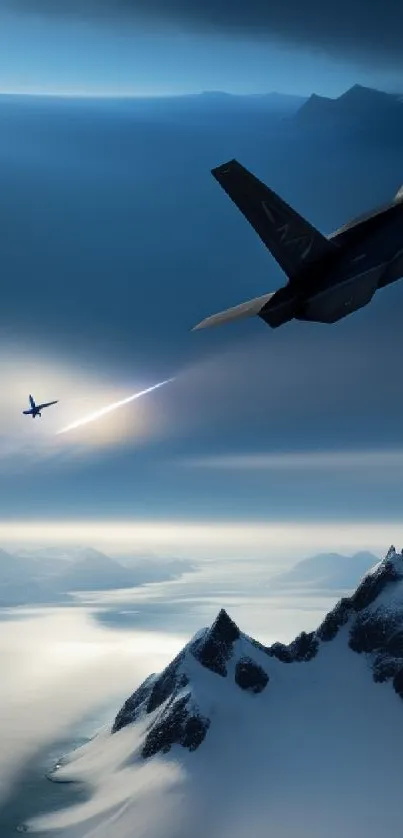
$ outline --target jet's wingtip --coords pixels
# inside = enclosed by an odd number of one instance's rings
[[[223,321],[223,315],[226,315],[226,312],[219,312],[221,313],[209,316],[198,323],[192,327],[191,331],[197,331],[208,328],[213,327],[220,324],[226,320],[225,316]]]
[[[239,165],[238,161],[234,158],[217,166],[211,169],[211,174],[216,178],[218,175],[225,174],[227,170],[229,171],[235,166]]]

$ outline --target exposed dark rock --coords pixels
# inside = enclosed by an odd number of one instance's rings
[[[219,613],[211,628],[201,637],[194,641],[191,646],[192,655],[204,666],[214,672],[224,677],[228,674],[226,665],[232,654],[234,642],[239,639],[240,633],[238,628],[223,608]]]
[[[395,548],[391,547],[384,561],[379,566],[376,571],[364,579],[355,593],[350,600],[357,615],[350,629],[349,647],[356,652],[374,655],[372,662],[373,677],[376,682],[383,682],[393,678],[394,688],[403,697],[403,633],[403,614],[381,606],[369,611],[369,607],[389,584],[402,577],[402,573],[396,565],[396,555]]]
[[[333,639],[352,614],[362,611],[372,604],[387,585],[400,577],[392,561],[396,554],[393,545],[389,550],[385,559],[374,572],[364,577],[354,594],[350,597],[345,597],[340,600],[332,611],[327,615],[315,634],[321,641],[329,641]],[[402,573],[403,571],[403,557],[402,559]]]
[[[372,604],[389,583],[400,577],[394,565],[390,560],[395,554],[395,548],[391,547],[386,557],[385,561],[380,564],[376,571],[369,575],[365,576],[350,600],[353,607],[357,611],[363,610]],[[402,571],[403,569],[403,559],[402,561]]]
[[[373,612],[365,612],[358,614],[351,627],[350,632],[349,645],[352,650],[359,653],[371,653],[379,651],[387,652],[387,646],[390,635],[394,632],[396,624],[396,619],[391,617],[389,613],[380,608]]]
[[[292,656],[290,650],[288,646],[280,642],[275,642],[269,649],[269,654],[284,663],[292,663]]]
[[[397,694],[403,699],[403,666],[401,661],[400,663],[400,667],[396,673],[393,680],[393,686]]]
[[[173,745],[177,744],[192,751],[196,750],[204,739],[211,722],[194,711],[189,711],[187,707],[191,694],[189,693],[183,697],[175,701],[170,702],[148,732],[142,750],[142,755],[146,758],[160,753],[167,753]]]
[[[202,665],[223,676],[227,674],[226,664],[232,654],[234,642],[240,637],[240,631],[224,610],[221,610],[211,628],[205,631],[180,653],[160,675],[153,675],[146,679],[125,703],[117,715],[111,733],[115,733],[138,719],[143,713],[151,714],[167,701],[166,706],[157,719],[151,722],[147,733],[142,752],[145,757],[159,752],[169,750],[172,744],[177,743],[193,751],[205,737],[210,721],[198,714],[187,709],[190,693],[183,697],[178,695],[189,683],[188,675],[180,669],[185,663],[187,655],[191,653]]]
[[[241,635],[239,629],[225,610],[221,610],[211,627],[198,634],[160,675],[150,675],[125,703],[117,715],[112,730],[112,734],[136,720],[143,714],[151,714],[163,706],[156,717],[151,717],[142,750],[144,757],[168,751],[174,743],[191,750],[197,749],[205,737],[211,721],[202,716],[192,702],[192,688],[183,693],[189,685],[186,665],[190,654],[203,666],[222,677],[227,677],[227,665],[234,651],[234,645]],[[379,683],[392,679],[395,691],[403,698],[403,613],[382,607],[369,608],[388,585],[403,577],[403,555],[401,571],[393,546],[375,571],[365,577],[352,596],[342,598],[325,618],[316,632],[302,632],[291,644],[275,643],[268,648],[252,638],[244,637],[254,648],[284,663],[308,662],[315,657],[322,641],[330,642],[349,621],[349,646],[355,652],[371,655],[374,680]],[[241,689],[259,693],[265,689],[270,679],[266,671],[250,657],[244,655],[235,664],[235,682]]]
[[[401,572],[396,565],[396,551],[392,545],[385,559],[376,570],[364,578],[352,596],[342,598],[332,610],[328,613],[316,632],[307,634],[303,632],[290,644],[275,643],[266,652],[285,663],[310,660],[318,653],[319,641],[329,642],[334,639],[341,628],[351,620],[349,643],[350,648],[357,653],[378,654],[373,664],[373,676],[376,681],[382,681],[395,676],[398,668],[403,664],[403,615],[395,614],[380,607],[375,611],[368,611],[369,607],[385,589],[390,584],[403,577],[403,555]]]
[[[160,706],[170,697],[187,685],[188,681],[187,677],[184,673],[178,674],[178,669],[184,658],[183,650],[160,675],[152,675],[147,678],[124,704],[115,719],[112,729],[112,734],[137,720],[143,712],[150,714]]]
[[[145,709],[145,703],[151,692],[156,676],[154,674],[149,676],[125,702],[116,717],[111,732],[115,733],[135,721]]]
[[[403,659],[403,619],[400,619],[399,624],[399,630],[395,631],[392,630],[387,640],[386,645],[386,650],[391,656],[398,657]]]
[[[314,658],[318,652],[319,644],[314,632],[307,633],[302,631],[295,640],[290,644],[289,648],[293,661],[298,662],[307,662]]]
[[[303,662],[307,662],[316,656],[319,647],[319,643],[314,632],[307,633],[302,631],[296,639],[287,645],[279,642],[274,643],[266,652],[284,663]]]
[[[373,665],[373,677],[375,682],[380,683],[387,681],[394,677],[402,665],[402,661],[392,657],[385,656],[384,654],[378,654],[374,660]]]
[[[243,657],[237,662],[235,672],[235,680],[238,686],[244,690],[249,690],[255,693],[261,693],[269,681],[269,677],[263,668],[247,657]]]
[[[340,600],[332,611],[328,613],[316,632],[316,636],[323,641],[328,642],[334,639],[342,626],[348,621],[349,617],[352,612],[352,608],[350,598],[345,597]]]
[[[178,671],[179,667],[183,661],[184,655],[183,650],[161,674],[154,683],[147,705],[147,713],[151,713],[160,706],[176,691],[182,687],[187,685],[188,681],[186,675],[182,674],[178,677]]]

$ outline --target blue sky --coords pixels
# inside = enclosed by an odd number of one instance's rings
[[[398,488],[403,464],[374,456],[373,452],[401,449],[400,379],[402,290],[399,284],[381,292],[370,306],[332,327],[294,322],[274,332],[256,320],[210,332],[189,332],[205,314],[274,289],[283,282],[281,271],[211,176],[209,168],[234,153],[325,231],[337,227],[343,219],[391,196],[398,186],[400,149],[389,148],[380,167],[378,149],[336,147],[326,159],[326,178],[314,179],[322,160],[316,147],[279,143],[242,127],[244,116],[217,127],[215,116],[205,117],[202,130],[185,109],[179,125],[168,117],[143,118],[141,110],[101,103],[89,110],[84,104],[0,102],[5,127],[0,142],[3,189],[3,268],[6,278],[2,299],[2,454],[0,466],[3,516],[13,518],[161,518],[219,520],[344,520],[394,518],[401,513]],[[176,381],[77,433],[55,436],[60,426],[172,375]],[[247,460],[235,468],[214,464],[214,458],[290,453],[298,458],[260,468]],[[60,403],[35,423],[20,414],[31,391],[39,401],[59,397]],[[336,462],[339,452],[364,452],[358,460]],[[309,451],[312,461],[301,468],[298,455]]]
[[[301,143],[291,135],[279,143],[260,114],[246,120],[242,109],[218,120],[214,112],[143,110],[141,105],[32,100],[0,98],[0,153],[2,241],[2,271],[0,484],[3,521],[201,520],[212,523],[246,521],[329,523],[333,547],[337,523],[398,521],[400,514],[399,486],[403,475],[400,378],[402,289],[399,284],[380,293],[369,307],[333,327],[295,322],[274,333],[257,320],[214,332],[191,333],[190,328],[208,314],[274,289],[285,281],[281,271],[210,175],[210,168],[234,155],[326,233],[371,206],[389,199],[401,184],[401,151],[391,137],[387,150],[376,145]],[[237,92],[277,91],[336,95],[357,82],[398,89],[400,70],[378,54],[370,65],[360,47],[355,63],[350,52],[278,37],[276,43],[237,30],[224,37],[220,26],[209,29],[161,19],[126,25],[117,16],[107,25],[96,17],[45,16],[45,0],[34,16],[0,2],[0,74],[4,91],[115,94],[154,94],[219,89]],[[175,382],[76,433],[56,436],[61,426],[170,376]],[[20,414],[31,391],[38,400],[59,399],[59,405],[35,423]]]
[[[5,8],[0,3],[0,67],[1,89],[6,92],[31,92],[109,95],[151,95],[220,90],[239,93],[275,91],[308,95],[313,91],[331,96],[338,95],[355,82],[396,90],[401,88],[401,68],[394,66],[384,66],[382,61],[360,61],[353,56],[337,55],[329,56],[325,50],[304,43],[295,45],[282,40],[258,39],[249,33],[232,33],[231,37],[220,31],[204,33],[179,26],[178,22],[137,20],[129,26],[118,19],[112,23],[92,19],[40,14],[26,14]]]

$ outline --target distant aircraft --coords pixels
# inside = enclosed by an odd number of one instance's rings
[[[23,411],[23,415],[32,415],[32,419],[39,415],[41,418],[41,410],[54,404],[58,403],[58,400],[40,404],[38,406],[35,402],[32,396],[33,395],[29,395],[29,400],[31,408]]]
[[[212,170],[212,174],[253,227],[287,276],[289,282],[284,287],[206,318],[192,329],[196,330],[247,317],[256,315],[274,329],[293,319],[326,323],[333,323],[368,304],[377,290],[394,282],[403,276],[403,185],[391,203],[353,220],[326,237],[322,234],[261,181],[253,175],[235,159]]]

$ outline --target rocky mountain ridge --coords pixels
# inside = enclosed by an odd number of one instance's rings
[[[214,685],[210,678],[208,695],[198,687],[198,670],[201,666],[215,678],[231,681],[235,690],[239,689],[253,696],[270,690],[271,682],[279,673],[278,665],[310,665],[315,659],[327,654],[327,648],[339,638],[350,651],[367,657],[374,682],[391,681],[395,692],[403,699],[403,555],[392,546],[383,561],[379,562],[362,580],[351,596],[342,598],[326,616],[318,628],[310,633],[302,632],[288,645],[279,642],[265,646],[242,632],[223,608],[211,626],[198,632],[162,673],[149,676],[125,703],[118,713],[112,727],[113,734],[141,719],[150,718],[140,753],[145,758],[168,751],[175,743],[191,751],[200,747],[214,722],[214,713],[208,712]]]

